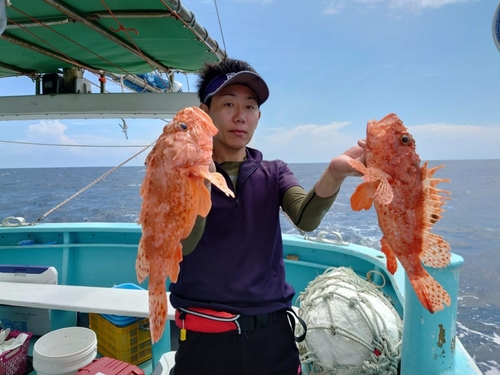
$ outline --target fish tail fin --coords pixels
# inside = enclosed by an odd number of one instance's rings
[[[168,306],[166,296],[166,291],[165,282],[160,282],[160,280],[150,280],[150,284],[148,289],[149,297],[149,320],[152,344],[158,342],[162,335],[164,330],[167,318]]]
[[[136,259],[136,265],[135,265],[137,280],[138,278],[139,283],[142,283],[147,277],[149,273],[149,262],[145,253],[143,241],[141,240],[139,244],[138,251]]]
[[[173,283],[177,281],[180,268],[179,264],[182,259],[182,246],[179,242],[168,259],[167,263],[154,261],[147,264],[150,264],[148,293],[149,297],[149,320],[152,343],[158,342],[164,331],[167,318],[168,306],[166,292],[166,281],[168,276]]]
[[[451,302],[451,298],[444,288],[429,274],[424,269],[424,275],[421,277],[412,279],[409,274],[409,278],[417,296],[422,304],[429,312],[433,313],[444,309],[444,305],[450,306]]]

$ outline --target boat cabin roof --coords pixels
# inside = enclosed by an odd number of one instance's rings
[[[224,59],[227,55],[196,20],[194,14],[188,10],[178,0],[64,0],[14,0],[7,8],[7,25],[0,39],[0,77],[11,77],[23,75],[35,76],[41,73],[55,73],[64,68],[78,67],[98,74],[101,71],[119,74],[136,74],[158,70],[165,73],[178,72],[196,72],[204,62]]]

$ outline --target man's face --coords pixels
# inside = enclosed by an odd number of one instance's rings
[[[207,111],[219,132],[214,138],[214,151],[218,148],[222,148],[228,151],[233,152],[243,149],[251,140],[258,123],[260,116],[260,112],[255,94],[248,86],[240,84],[232,84],[224,88],[212,97],[211,104]]]

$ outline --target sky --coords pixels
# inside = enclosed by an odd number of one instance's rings
[[[195,14],[196,19],[227,52],[230,57],[246,60],[264,77],[270,89],[270,99],[261,106],[262,116],[250,146],[263,151],[265,159],[281,159],[289,163],[327,162],[365,137],[366,123],[371,119],[380,119],[389,113],[397,113],[417,142],[417,152],[422,160],[500,159],[500,53],[492,37],[492,22],[499,0],[317,0],[308,2],[295,0],[223,0],[216,3],[212,0],[185,0],[181,3]],[[0,122],[0,141],[31,142],[69,145],[134,146],[148,145],[157,139],[165,123],[160,120],[129,120],[128,141],[119,126],[121,120],[108,119],[84,125],[82,120],[55,120],[20,122]],[[144,148],[140,147],[101,148],[40,146],[0,142],[0,168],[45,167],[116,166]],[[0,95],[28,95],[34,93],[34,84],[27,78],[0,79]],[[183,91],[195,91],[196,75],[177,75],[175,79],[183,84]],[[143,165],[147,150],[126,164],[132,166]]]

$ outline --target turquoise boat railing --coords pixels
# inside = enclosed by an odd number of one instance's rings
[[[428,268],[428,272],[450,293],[452,304],[441,311],[431,314],[421,305],[402,267],[392,276],[385,267],[386,259],[380,251],[352,244],[335,244],[315,241],[294,235],[283,234],[287,279],[296,289],[298,295],[310,281],[330,267],[351,267],[361,278],[373,277],[372,281],[381,287],[403,319],[403,326],[401,375],[474,375],[482,374],[456,336],[457,308],[459,271],[464,259],[453,253],[449,266],[441,269]],[[129,282],[136,282],[135,271],[135,260],[141,229],[139,225],[131,223],[65,223],[10,227],[0,227],[0,263],[13,264],[44,264],[53,266],[58,270],[59,284],[108,287]],[[162,341],[153,346],[153,364],[166,351],[170,350],[168,325]],[[62,311],[52,311],[54,329],[75,323],[67,320],[68,314]],[[32,244],[22,246],[27,241]],[[142,287],[147,288],[146,282]]]

